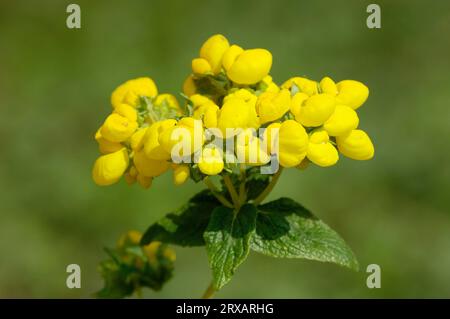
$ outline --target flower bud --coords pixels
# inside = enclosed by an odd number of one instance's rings
[[[212,72],[211,66],[207,60],[202,58],[196,58],[192,60],[192,69],[193,73],[202,75],[210,73]]]
[[[251,50],[246,50],[237,56],[233,64],[229,67],[227,71],[227,75],[233,82],[244,85],[249,85],[254,84],[260,81],[269,74],[272,64],[272,54],[268,50],[262,49],[249,49]]]
[[[127,140],[134,133],[138,126],[137,122],[130,120],[118,114],[114,113],[109,115],[102,126],[100,130],[102,137],[112,142],[121,142]]]
[[[122,249],[128,246],[135,246],[139,245],[139,243],[142,237],[142,234],[138,231],[134,230],[130,230],[124,234],[120,237],[117,243],[117,247],[118,249]]]
[[[104,155],[99,157],[94,164],[92,175],[93,179],[95,183],[101,186],[111,185],[117,182],[124,173],[128,166],[129,161],[128,157],[128,153],[125,147],[120,150],[106,155]]]
[[[371,159],[374,155],[374,147],[368,135],[364,131],[356,129],[344,135],[336,137],[337,146],[339,151],[345,156],[355,160],[367,160]]]
[[[346,105],[356,110],[358,108],[367,100],[369,93],[369,88],[362,83],[358,81],[350,80],[345,80],[338,83],[337,84],[338,93],[337,98],[338,103],[341,104]]]
[[[291,99],[290,93],[287,89],[283,89],[277,93],[267,92],[262,93],[258,98],[256,106],[258,114],[260,118],[260,123],[263,124],[269,122],[274,121],[280,118],[290,109]]]
[[[174,164],[172,165],[173,169],[173,181],[176,186],[181,185],[185,183],[189,177],[190,175],[190,170],[188,165],[180,165]]]
[[[222,58],[225,52],[229,47],[228,40],[222,35],[218,34],[210,37],[202,46],[200,50],[200,57],[206,60],[209,64],[211,69],[214,74],[218,74],[220,72],[222,64]]]
[[[327,121],[323,125],[324,129],[327,131],[330,136],[338,136],[343,135],[357,128],[359,123],[359,119],[357,113],[351,108],[345,105],[336,105],[335,111]]]

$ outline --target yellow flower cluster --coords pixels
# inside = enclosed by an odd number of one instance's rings
[[[356,110],[368,99],[369,89],[359,81],[346,80],[336,83],[327,76],[319,82],[302,77],[292,77],[280,86],[275,83],[269,74],[272,64],[272,54],[266,49],[245,49],[228,41],[223,35],[213,35],[202,45],[198,56],[192,60],[192,72],[183,83],[183,103],[179,104],[176,98],[169,94],[159,94],[155,84],[151,78],[140,78],[127,81],[114,90],[111,97],[112,111],[95,135],[101,155],[94,164],[93,179],[99,185],[109,185],[115,183],[123,176],[130,185],[136,181],[145,188],[149,188],[154,178],[172,169],[174,184],[180,185],[190,178],[221,174],[224,170],[231,173],[235,164],[254,166],[266,165],[276,156],[281,166],[303,168],[310,162],[323,167],[334,165],[339,160],[339,153],[354,160],[368,160],[374,156],[374,147],[368,135],[358,128],[359,120]],[[235,142],[231,150],[223,145],[231,139]],[[175,160],[173,155],[176,148],[181,161]],[[237,160],[229,162],[230,155]]]

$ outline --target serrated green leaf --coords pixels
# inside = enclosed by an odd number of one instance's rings
[[[204,236],[209,262],[213,275],[213,284],[216,290],[221,288],[230,281],[236,269],[247,258],[250,248],[251,240],[255,232],[256,216],[256,206],[249,204],[245,204],[237,214],[232,209],[222,206],[215,208],[212,214],[210,222]]]
[[[255,251],[272,257],[283,258],[303,258],[317,261],[334,263],[355,270],[359,269],[358,263],[353,253],[342,238],[333,230],[301,205],[288,198],[282,198],[257,207],[258,211],[256,227],[256,233],[252,240],[251,248]]]
[[[214,208],[220,205],[216,198],[207,190],[199,193],[192,198],[180,209],[172,213],[168,214],[156,223],[149,227],[141,239],[141,245],[146,245],[153,241],[160,241],[164,243],[172,244],[182,246],[204,246],[203,234],[208,225],[211,214]]]

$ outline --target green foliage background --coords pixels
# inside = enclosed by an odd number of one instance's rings
[[[129,229],[145,230],[148,225],[181,205],[202,187],[191,183],[175,190],[169,174],[156,180],[152,189],[144,190],[121,183],[107,188],[96,187],[90,177],[91,165],[98,154],[93,134],[110,110],[109,95],[118,84],[135,76],[148,75],[155,79],[161,92],[178,92],[201,43],[213,33],[224,33],[231,41],[246,47],[264,47],[272,51],[274,58],[272,74],[278,83],[295,74],[319,79],[326,74],[336,79],[358,79],[371,88],[369,100],[359,111],[362,127],[369,132],[377,149],[374,161],[356,162],[342,158],[337,166],[328,169],[310,168],[305,171],[287,170],[269,199],[285,196],[300,202],[342,235],[358,256],[363,271],[355,273],[334,265],[300,260],[278,260],[253,253],[238,270],[232,282],[218,293],[217,297],[279,297],[300,298],[323,297],[450,297],[450,150],[448,143],[450,132],[450,41],[450,3],[445,1],[376,1],[382,6],[382,30],[370,30],[365,27],[367,1],[260,1],[105,1],[76,1],[82,9],[82,30],[70,30],[65,27],[67,1],[42,0],[37,2],[19,0],[0,3],[0,285],[0,297],[88,297],[102,287],[96,264],[105,257],[102,246],[112,246],[122,232]],[[178,249],[175,276],[160,293],[146,291],[144,297],[199,297],[211,279],[204,248]],[[68,290],[65,285],[65,267],[71,263],[80,264],[82,271],[82,289]],[[365,284],[365,267],[373,262],[382,267],[382,289],[369,290]]]

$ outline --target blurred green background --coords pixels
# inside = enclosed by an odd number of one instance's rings
[[[70,30],[65,26],[67,1],[0,1],[0,155],[0,297],[89,297],[103,285],[96,266],[105,256],[102,246],[113,246],[118,236],[127,229],[145,230],[148,225],[182,204],[203,186],[192,183],[174,189],[170,174],[156,180],[150,190],[127,186],[125,182],[106,188],[96,186],[91,179],[91,167],[99,152],[92,136],[110,110],[109,95],[116,86],[128,79],[140,76],[152,76],[161,92],[178,92],[203,41],[212,34],[221,33],[246,48],[265,47],[274,55],[272,74],[279,84],[292,75],[304,75],[318,80],[327,74],[335,79],[357,79],[367,84],[372,92],[368,101],[359,111],[362,126],[371,136],[377,149],[373,161],[357,162],[342,158],[336,167],[325,169],[312,167],[304,171],[288,170],[270,197],[289,196],[304,204],[343,236],[358,256],[362,269],[358,274],[333,265],[297,260],[276,260],[253,253],[238,270],[233,281],[218,293],[216,297],[294,298],[333,297],[392,298],[419,297],[450,297],[450,105],[450,41],[450,1],[376,1],[382,9],[382,29],[373,31],[366,27],[366,7],[371,1],[210,1],[74,1],[81,6],[82,28]],[[210,274],[204,249],[177,249],[176,275],[160,293],[146,291],[144,296],[152,298],[199,297],[209,283]],[[82,270],[82,288],[70,290],[65,285],[67,264],[78,263]],[[378,263],[382,270],[382,289],[366,288],[366,265]]]

